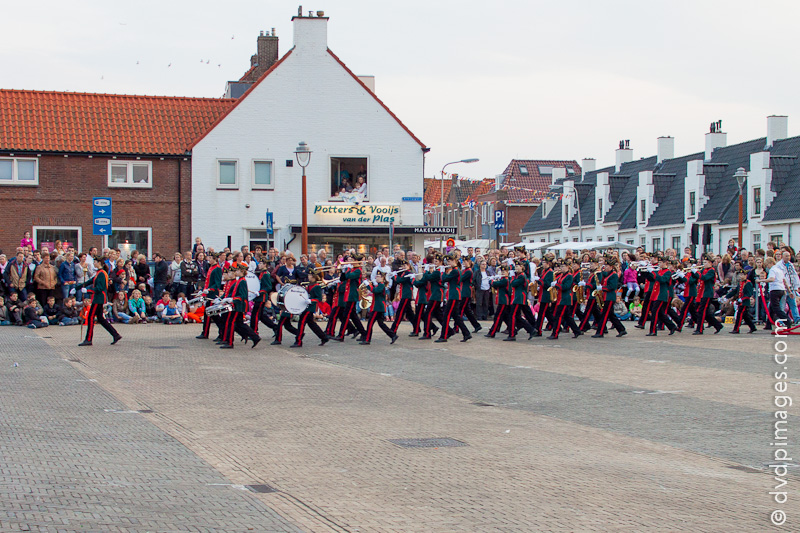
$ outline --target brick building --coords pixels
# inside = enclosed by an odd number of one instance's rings
[[[445,180],[425,178],[424,183],[424,203],[426,207],[425,220],[426,224],[432,226],[445,226],[457,228],[456,238],[463,240],[469,240],[481,238],[481,228],[484,223],[481,216],[482,212],[475,202],[478,197],[494,189],[495,179],[474,180],[461,178],[455,173]],[[442,223],[442,192],[444,196],[444,223]]]
[[[169,253],[191,247],[191,158],[187,148],[231,105],[231,100],[215,99],[73,93],[42,91],[0,90],[0,211],[6,214],[0,229],[0,249],[14,251],[24,231],[31,231],[35,246],[61,239],[81,250],[108,245],[130,251],[135,247],[151,256],[154,250]],[[92,198],[98,196],[111,197],[113,202],[113,233],[107,238],[92,235]]]

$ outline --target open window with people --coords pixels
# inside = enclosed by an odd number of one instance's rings
[[[331,194],[332,200],[339,200],[351,203],[355,203],[368,200],[368,157],[331,157]]]

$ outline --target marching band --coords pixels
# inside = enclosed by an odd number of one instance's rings
[[[215,340],[224,349],[234,348],[235,333],[254,347],[261,341],[257,328],[261,322],[274,332],[273,346],[281,344],[284,329],[295,336],[293,347],[302,347],[306,328],[310,328],[324,346],[330,339],[342,342],[352,334],[361,345],[370,345],[376,324],[393,344],[397,341],[399,325],[404,319],[412,325],[411,337],[429,341],[438,333],[437,343],[445,343],[456,333],[462,333],[461,342],[468,342],[481,328],[472,305],[473,277],[478,274],[471,257],[465,257],[457,250],[447,255],[431,253],[419,272],[414,274],[408,261],[402,260],[397,271],[376,273],[373,282],[363,276],[364,257],[357,255],[332,267],[310,269],[307,282],[300,283],[292,276],[276,274],[276,280],[267,270],[257,271],[260,289],[254,299],[249,324],[244,322],[249,296],[244,277],[248,270],[246,263],[233,264],[225,271],[212,256],[204,289],[193,296],[207,300],[202,332],[197,339],[209,339],[210,323],[216,324],[219,334]],[[546,254],[540,261],[530,261],[525,247],[518,247],[489,280],[495,295],[495,317],[485,337],[494,338],[502,332],[505,341],[516,341],[519,330],[526,330],[529,340],[549,332],[548,340],[557,340],[562,330],[576,338],[594,328],[593,338],[604,338],[609,322],[620,338],[627,334],[626,328],[613,311],[618,292],[626,290],[618,257],[611,255],[595,258],[583,263]],[[692,262],[685,264],[654,254],[634,265],[639,283],[643,284],[642,315],[635,327],[648,330],[647,336],[656,336],[660,330],[668,330],[670,335],[681,332],[688,318],[695,327],[694,335],[702,335],[706,324],[718,333],[722,328],[712,309],[715,276],[711,256],[704,256],[702,269]],[[733,333],[738,333],[742,323],[755,330],[751,305],[755,297],[755,280],[752,274],[731,289],[721,300],[735,299],[737,305]],[[325,292],[333,300],[325,329],[318,327],[315,317]],[[385,324],[389,288],[398,293],[397,315],[391,325]],[[670,305],[681,290],[685,303],[678,311]],[[267,306],[279,312],[277,323],[268,316]],[[358,316],[366,311],[366,328]]]

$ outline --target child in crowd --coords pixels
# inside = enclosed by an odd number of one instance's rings
[[[149,294],[145,294],[143,298],[145,307],[145,315],[148,322],[154,322],[158,320],[158,314],[157,310],[152,298]]]
[[[323,293],[321,301],[318,303],[316,312],[314,316],[315,320],[322,321],[327,321],[329,317],[331,311],[331,307],[327,302],[327,294]]]
[[[163,323],[167,325],[174,324],[180,324],[183,322],[183,318],[177,306],[177,302],[174,300],[170,300],[167,307],[163,312],[162,319]]]
[[[185,317],[186,322],[202,323],[205,312],[205,305],[201,304],[197,306],[193,306],[189,307],[187,302],[188,313],[187,311]]]
[[[5,298],[0,294],[0,326],[11,325],[11,319],[9,311],[5,304]]]
[[[633,302],[629,305],[629,309],[631,313],[633,319],[637,319],[641,317],[643,310],[641,301],[638,295],[634,297]]]
[[[397,310],[399,306],[399,301],[401,293],[399,291],[395,296],[394,300],[391,301],[386,307],[386,313],[387,321],[393,321]]]
[[[189,312],[188,300],[186,298],[184,293],[180,292],[177,296],[176,307],[178,308],[179,312],[184,319],[186,319],[186,316]]]
[[[633,264],[629,263],[628,267],[623,274],[623,282],[627,289],[626,295],[625,297],[626,301],[630,301],[631,297],[639,295],[640,288],[637,282],[637,271]]]
[[[31,232],[29,231],[25,231],[23,237],[20,242],[20,247],[28,247],[33,250],[33,241],[31,237]]]
[[[41,319],[43,318],[38,310],[35,298],[29,298],[23,312],[25,325],[29,328],[34,329],[43,328],[48,326],[48,322]]]
[[[23,325],[22,316],[23,306],[19,299],[18,293],[14,292],[9,295],[8,300],[6,303],[6,306],[9,312],[9,319],[11,323],[19,326]]]
[[[112,315],[115,322],[130,323],[137,323],[139,319],[138,316],[129,314],[129,308],[126,293],[124,292],[117,292],[112,305]]]
[[[157,316],[159,319],[163,318],[164,311],[167,309],[171,300],[170,294],[166,290],[162,295],[160,300],[156,303],[155,308]]]
[[[631,318],[631,314],[627,307],[622,299],[622,296],[619,292],[616,296],[616,301],[615,301],[613,310],[617,318],[622,321],[628,320]]]
[[[55,325],[58,323],[58,319],[61,313],[61,308],[56,303],[54,296],[48,296],[46,304],[43,309],[43,320],[47,320],[49,325]]]
[[[58,322],[59,326],[79,325],[80,322],[78,310],[75,305],[75,297],[69,297],[62,302],[64,304],[59,316]]]
[[[131,294],[131,296],[128,301],[128,309],[132,317],[136,317],[139,323],[147,323],[145,300],[142,297],[140,289],[134,289]]]

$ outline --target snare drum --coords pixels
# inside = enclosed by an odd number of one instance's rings
[[[308,307],[306,302],[309,298],[308,291],[304,288],[296,285],[286,284],[281,287],[277,294],[278,304],[280,308],[294,315],[299,315]]]

